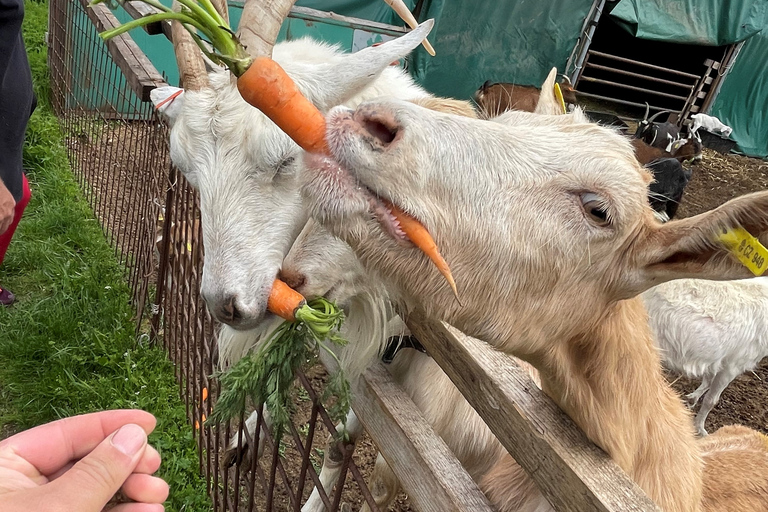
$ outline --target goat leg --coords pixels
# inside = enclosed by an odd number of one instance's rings
[[[334,441],[334,436],[329,436],[324,455],[322,467],[319,476],[320,483],[327,496],[337,482],[340,476],[342,467],[346,444],[355,444],[357,440],[363,432],[363,428],[356,416],[354,411],[350,410],[346,419],[346,427],[349,438],[349,441],[339,440]],[[302,508],[302,512],[324,512],[325,508],[317,488],[315,488]],[[336,428],[337,435],[343,431],[344,425],[340,423]]]

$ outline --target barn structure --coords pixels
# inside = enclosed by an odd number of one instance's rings
[[[732,128],[738,151],[751,156],[767,157],[768,149],[768,59],[768,2],[761,0],[535,0],[405,0],[419,20],[434,18],[437,24],[430,38],[438,53],[432,58],[422,49],[417,50],[409,63],[411,72],[430,92],[466,99],[487,80],[539,86],[553,65],[570,76],[583,97],[622,110],[629,116],[640,116],[647,101],[653,110],[668,110],[681,124],[698,111],[714,115]],[[366,0],[299,0],[280,34],[281,40],[309,35],[339,44],[350,52],[402,32],[402,23],[385,3]],[[171,44],[143,34],[136,37],[137,43],[172,84],[177,79]],[[232,25],[237,26],[243,1],[229,0]],[[125,23],[131,15],[123,12]]]
[[[568,74],[585,97],[632,109],[641,115],[646,101],[653,107],[672,111],[685,119],[698,111],[714,115],[733,128],[732,138],[736,140],[740,151],[751,156],[768,157],[768,120],[765,115],[768,104],[768,29],[768,2],[760,0],[583,0],[491,1],[425,0],[419,12],[421,18],[434,17],[438,22],[432,38],[439,55],[431,59],[420,49],[413,71],[427,87],[437,93],[466,98],[485,80],[512,82],[524,85],[540,85],[553,64]]]

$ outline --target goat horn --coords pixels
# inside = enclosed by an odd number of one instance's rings
[[[560,74],[561,78],[562,76],[563,83],[565,83],[570,86],[572,83],[570,79],[567,75],[563,74]]]
[[[648,116],[650,111],[650,107],[648,102],[646,102],[645,101],[646,109],[645,113],[643,117],[643,121],[647,121],[648,120]]]
[[[196,91],[208,87],[208,76],[206,72],[202,53],[190,34],[179,21],[172,21],[172,35],[173,45],[178,67],[181,87],[189,91]],[[175,0],[173,1],[173,10],[180,10],[180,4]]]
[[[296,0],[246,0],[238,28],[237,37],[244,46],[251,57],[270,56],[282,24]]]
[[[663,110],[656,113],[648,119],[648,123],[651,124],[655,121],[656,118],[662,114],[666,113],[668,114],[671,112],[667,110]]]
[[[411,12],[404,3],[403,0],[384,0],[398,15],[404,22],[409,25],[411,29],[415,29],[419,25]],[[435,56],[435,50],[425,37],[422,43],[427,52],[432,56]]]

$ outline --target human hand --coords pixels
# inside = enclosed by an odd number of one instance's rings
[[[12,195],[3,182],[0,179],[0,235],[2,235],[10,226],[13,221],[15,214],[15,207],[16,203]]]
[[[0,442],[0,509],[5,512],[101,512],[121,487],[125,496],[134,502],[119,504],[108,510],[115,512],[161,512],[169,491],[168,486],[162,479],[150,475],[160,467],[160,457],[157,451],[147,444],[147,434],[155,428],[156,420],[151,414],[137,410],[114,410],[82,415],[53,422],[20,433]]]

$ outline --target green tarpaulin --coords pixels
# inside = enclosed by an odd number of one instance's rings
[[[429,38],[435,48],[437,56],[432,58],[421,48],[417,51],[413,73],[425,87],[437,94],[468,99],[486,80],[511,82],[527,85],[540,86],[551,68],[555,66],[562,72],[578,37],[592,0],[519,0],[515,1],[481,0],[468,1],[456,0],[427,0],[420,16],[421,20],[434,17],[438,23]]]
[[[612,11],[610,15],[621,25],[637,38],[681,43],[719,46],[744,40],[763,29],[768,23],[768,1],[764,0],[621,0]]]
[[[723,85],[710,113],[735,130],[730,137],[738,142],[738,147],[743,153],[751,156],[768,157],[768,30],[764,30],[746,41]]]

